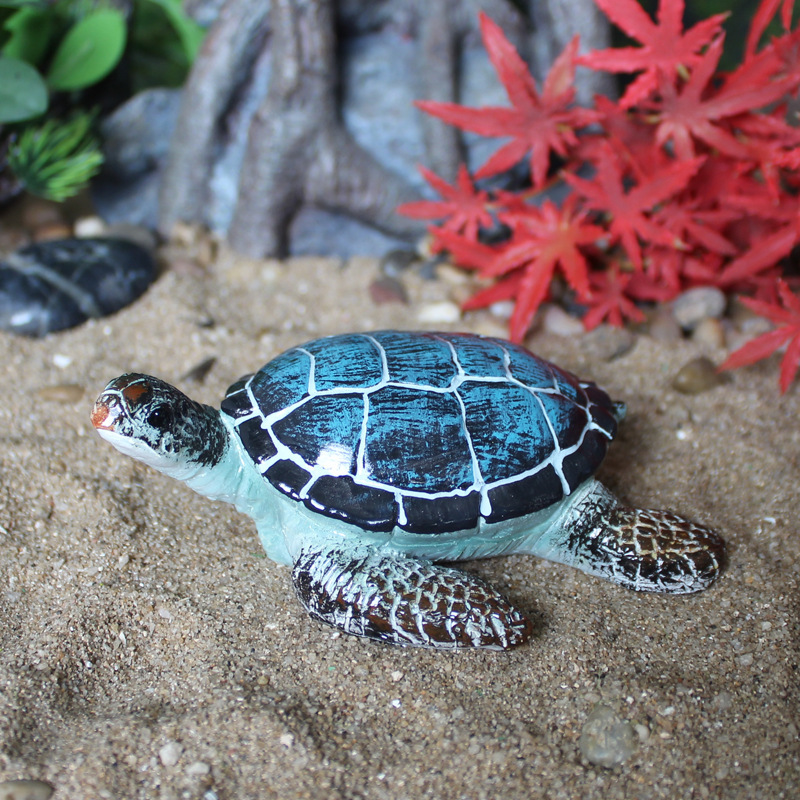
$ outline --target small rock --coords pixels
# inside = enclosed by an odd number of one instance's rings
[[[163,765],[169,767],[176,765],[183,751],[183,747],[176,741],[169,741],[159,749],[159,758]]]
[[[37,780],[9,780],[0,782],[0,800],[48,800],[54,792],[54,788],[50,784]]]
[[[105,235],[106,231],[106,226],[103,220],[97,216],[87,216],[76,220],[73,227],[75,235],[82,238],[96,237]]]
[[[701,345],[713,348],[724,348],[726,343],[726,338],[725,329],[721,321],[715,318],[706,318],[698,323],[692,334],[692,340]]]
[[[70,404],[80,401],[84,395],[84,388],[75,384],[63,384],[61,385],[47,386],[39,388],[36,392],[37,397],[45,401],[66,404]]]
[[[189,777],[194,777],[207,775],[210,771],[210,767],[207,763],[200,761],[196,761],[186,767],[185,772]]]
[[[460,320],[461,316],[461,312],[459,308],[455,303],[448,301],[441,301],[421,306],[417,313],[417,319],[420,324],[433,324],[454,323]]]
[[[406,290],[400,281],[393,277],[389,276],[384,276],[373,281],[369,286],[369,293],[372,300],[376,305],[381,305],[389,303],[408,303],[408,298]]]
[[[128,241],[116,239],[85,239],[69,238],[34,244],[15,251],[0,262],[0,329],[23,335],[40,337],[52,332],[76,326],[90,317],[101,317],[116,312],[140,296],[156,278],[156,266],[153,256],[147,251]]]
[[[698,287],[684,292],[675,299],[672,304],[672,312],[679,325],[686,330],[693,330],[702,320],[710,318],[718,318],[724,313],[727,302],[725,295],[722,291],[714,287]]]
[[[726,379],[718,371],[713,362],[705,356],[701,356],[690,361],[683,366],[674,377],[671,384],[674,389],[682,394],[693,395],[707,391],[721,384]]]
[[[579,319],[569,314],[559,306],[555,305],[551,305],[546,308],[542,320],[543,328],[549,332],[564,337],[573,337],[578,336],[585,332],[583,322]]]
[[[510,300],[493,302],[488,308],[489,313],[495,318],[505,320],[509,320],[513,313],[515,305],[514,301]]]
[[[216,356],[210,356],[193,367],[182,376],[181,380],[186,382],[203,383],[216,362]]]
[[[580,751],[585,758],[592,763],[607,768],[618,766],[628,759],[636,749],[638,737],[633,725],[620,717],[607,705],[599,703],[592,710],[583,727],[579,742]]]
[[[606,361],[613,361],[622,357],[631,351],[635,347],[638,340],[634,333],[628,329],[612,326],[602,325],[587,334],[587,339],[591,344],[592,351],[597,353],[598,357]]]
[[[680,326],[673,315],[666,309],[662,308],[658,308],[649,319],[647,329],[650,337],[658,341],[669,343],[678,341],[682,338],[682,334]]]
[[[383,256],[380,261],[379,268],[384,275],[391,277],[398,277],[408,270],[415,263],[420,261],[420,257],[416,251],[408,249],[392,249]]]

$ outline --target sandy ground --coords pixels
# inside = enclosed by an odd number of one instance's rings
[[[701,353],[692,342],[665,345],[641,335],[625,353],[625,336],[605,329],[572,340],[536,333],[526,343],[538,353],[600,383],[629,404],[629,417],[599,477],[629,503],[673,509],[718,527],[729,543],[730,567],[713,590],[691,597],[642,596],[531,557],[511,557],[470,564],[536,620],[534,641],[510,653],[442,653],[377,645],[341,635],[307,618],[292,594],[288,571],[263,557],[251,521],[120,455],[96,436],[88,422],[92,401],[108,379],[126,371],[154,372],[215,406],[229,384],[287,347],[317,335],[382,327],[425,327],[418,315],[464,287],[409,278],[410,305],[371,303],[366,286],[378,274],[375,262],[296,261],[290,264],[239,262],[223,257],[209,276],[168,272],[134,308],[40,342],[0,336],[0,779],[35,778],[52,783],[56,798],[392,798],[752,798],[796,798],[800,792],[799,494],[800,386],[779,397],[775,360],[734,374],[730,382],[698,396],[681,396],[668,387],[679,367]],[[578,748],[582,727],[598,702],[635,726],[638,747],[623,765],[609,770],[589,763]],[[503,333],[502,322],[477,314],[441,328]],[[210,355],[219,358],[203,382],[182,377]]]

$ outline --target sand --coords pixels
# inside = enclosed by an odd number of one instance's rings
[[[731,564],[717,585],[697,597],[643,596],[532,557],[508,557],[469,564],[533,617],[537,632],[530,643],[509,653],[477,652],[446,653],[389,647],[347,637],[308,619],[293,595],[288,571],[263,557],[251,521],[118,454],[95,434],[89,423],[90,404],[108,379],[126,371],[153,372],[215,406],[229,384],[287,347],[317,335],[382,327],[424,328],[421,318],[444,318],[467,289],[454,278],[432,282],[408,277],[409,304],[374,305],[366,287],[378,273],[375,261],[295,260],[289,263],[238,261],[223,253],[206,274],[169,271],[137,304],[115,316],[38,342],[0,334],[0,780],[34,778],[53,784],[56,798],[392,798],[752,798],[795,798],[800,792],[798,582],[800,563],[800,385],[779,396],[775,359],[733,374],[731,381],[697,396],[678,395],[669,385],[677,370],[704,351],[690,341],[664,345],[642,334],[632,339],[608,329],[569,339],[537,332],[526,343],[538,353],[602,385],[629,404],[629,417],[598,476],[628,503],[671,509],[713,525],[728,539]],[[580,731],[599,702],[636,731],[636,749],[622,765],[609,769],[588,762],[579,749]],[[484,313],[434,327],[503,334],[503,323]],[[211,355],[218,358],[203,382],[183,376]],[[705,352],[719,363],[724,352]]]

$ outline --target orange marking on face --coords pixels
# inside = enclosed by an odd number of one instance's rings
[[[146,394],[148,390],[146,386],[140,383],[136,383],[129,385],[122,390],[122,395],[127,403],[134,405],[138,402],[142,395]]]

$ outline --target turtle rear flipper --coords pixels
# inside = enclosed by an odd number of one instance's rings
[[[498,650],[511,648],[526,641],[532,633],[532,623],[488,584],[480,579],[456,569],[363,547],[358,549],[303,550],[293,567],[292,579],[300,601],[312,617],[352,634],[395,644],[423,646],[445,649],[476,647]]]
[[[667,511],[647,510],[620,506],[614,496],[597,481],[593,481],[556,524],[543,536],[536,540],[530,551],[537,556],[576,567],[589,574],[601,577],[636,591],[681,594],[693,593],[705,589],[718,577],[724,565],[726,552],[724,540],[713,530]]]
[[[683,594],[698,592],[708,587],[719,575],[724,564],[726,551],[723,539],[713,530],[667,511],[618,507],[610,511],[595,543],[588,545],[597,556],[594,572],[637,591]]]

